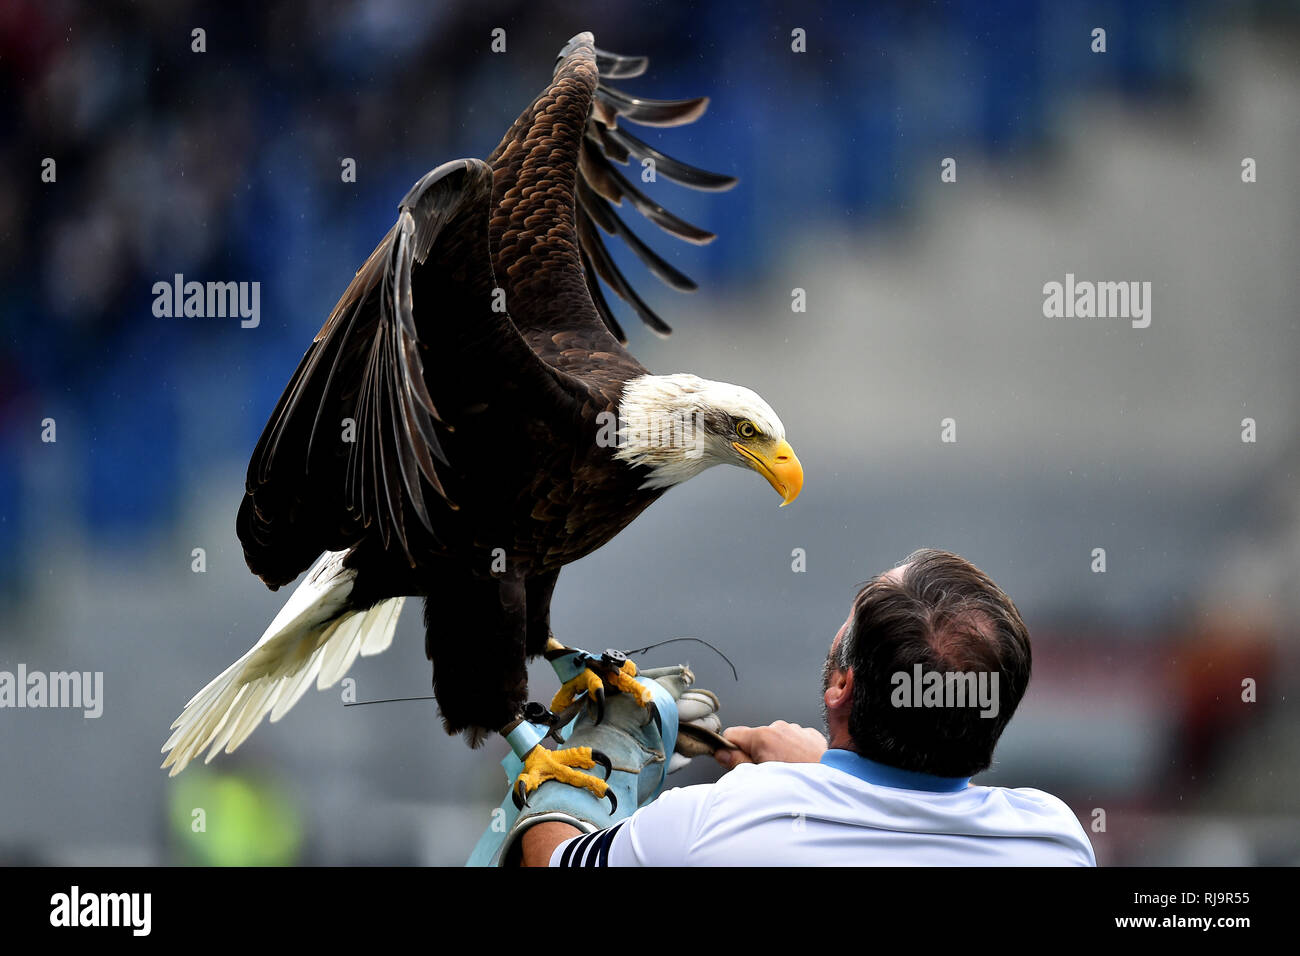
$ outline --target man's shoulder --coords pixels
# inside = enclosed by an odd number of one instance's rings
[[[1034,788],[1020,788],[977,786],[969,789],[980,794],[985,810],[984,815],[993,827],[1004,828],[1009,834],[1051,840],[1071,848],[1085,865],[1095,865],[1095,858],[1089,838],[1077,815],[1064,801],[1050,793]]]
[[[666,793],[674,796],[673,805],[678,808],[690,808],[700,825],[716,819],[759,818],[770,814],[777,815],[806,811],[808,803],[818,803],[828,795],[843,794],[837,771],[819,763],[787,763],[769,761],[758,764],[746,763],[734,767],[713,783],[680,788]]]
[[[759,764],[747,763],[734,767],[709,787],[708,805],[717,812],[730,812],[742,807],[761,814],[764,807],[774,807],[801,812],[826,803],[860,806],[872,802],[871,794],[865,791],[865,783],[825,764],[812,762],[793,762],[767,761]]]
[[[713,786],[718,794],[734,791],[752,793],[756,787],[778,789],[789,787],[804,787],[811,781],[832,781],[839,772],[824,764],[807,762],[787,763],[776,761],[767,761],[762,763],[748,763],[738,765],[719,778]]]
[[[939,793],[883,787],[854,777],[826,764],[805,762],[789,763],[771,761],[760,764],[742,764],[732,769],[711,786],[715,796],[734,791],[752,795],[757,789],[803,788],[810,783],[845,788],[894,797],[926,799],[962,797],[964,801],[989,803],[1034,816],[1078,820],[1066,802],[1049,793],[1035,788],[973,785],[965,790]]]
[[[977,793],[988,803],[999,803],[1020,814],[1050,820],[1072,821],[1078,826],[1078,820],[1073,810],[1061,799],[1045,791],[1029,787],[1016,788],[997,786],[983,786],[977,785],[970,788],[973,793]]]

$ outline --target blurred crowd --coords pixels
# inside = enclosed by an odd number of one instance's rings
[[[670,5],[642,18],[635,3],[552,10],[526,2],[432,3],[421,0],[307,3],[9,0],[0,11],[0,162],[7,171],[0,194],[0,417],[0,588],[18,594],[29,544],[45,535],[32,447],[47,416],[80,440],[64,448],[81,480],[64,503],[96,538],[129,539],[165,528],[192,478],[215,458],[248,448],[295,356],[390,220],[396,201],[424,170],[457,155],[486,155],[527,97],[542,86],[553,54],[572,31],[591,28],[610,49],[655,55],[649,74],[624,85],[652,96],[714,95],[714,117],[672,140],[691,161],[730,171],[744,167],[750,201],[727,200],[728,239],[694,259],[718,281],[745,282],[781,251],[789,226],[851,228],[906,212],[915,174],[911,157],[936,142],[969,142],[995,154],[1042,148],[1057,101],[1102,85],[1153,96],[1181,89],[1186,73],[1174,26],[1199,5],[1174,1],[1114,10],[1112,32],[1126,36],[1105,59],[1047,44],[1074,16],[1046,0],[1021,0],[994,11],[974,2],[945,5],[831,3],[802,25],[815,48],[796,84],[771,82],[763,57],[789,56],[791,14],[762,4],[739,14],[727,4]],[[265,322],[253,348],[213,322],[153,321],[151,288],[177,274],[221,281],[260,281]],[[238,410],[190,398],[234,388],[248,399]],[[358,160],[357,183],[341,186],[341,158]],[[793,106],[807,122],[797,131],[776,124]],[[507,30],[505,55],[486,52],[497,27]],[[42,180],[44,159],[54,159],[54,183]],[[816,189],[789,190],[790,181],[818,183]],[[700,200],[682,190],[687,215]]]

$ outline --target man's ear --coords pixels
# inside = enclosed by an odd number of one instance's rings
[[[834,712],[850,706],[853,694],[854,678],[851,669],[834,671],[824,695],[824,700],[828,711]]]

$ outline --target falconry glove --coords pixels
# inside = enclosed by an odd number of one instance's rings
[[[693,757],[731,746],[720,734],[719,699],[712,692],[691,687],[695,678],[687,666],[678,665],[644,671],[631,678],[649,697],[648,705],[628,686],[600,698],[588,693],[573,705],[578,713],[557,733],[566,753],[582,752],[607,773],[605,796],[599,797],[581,782],[569,781],[558,775],[538,784],[528,780],[522,756],[532,753],[549,728],[526,722],[507,735],[515,751],[502,762],[512,787],[469,860],[469,865],[507,865],[516,861],[520,837],[530,826],[549,821],[564,822],[585,832],[603,829],[627,817],[659,795],[665,787],[667,775],[688,764]],[[584,652],[565,648],[575,656],[551,660],[563,683],[583,661]]]

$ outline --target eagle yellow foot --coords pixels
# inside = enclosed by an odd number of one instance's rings
[[[618,652],[607,651],[599,658],[591,658],[585,669],[562,685],[552,701],[550,709],[555,713],[561,713],[583,694],[595,703],[597,711],[596,724],[601,723],[604,715],[605,689],[607,684],[632,697],[643,707],[652,707],[653,696],[650,690],[636,680],[637,669],[635,663]]]
[[[522,809],[528,805],[528,796],[544,783],[552,780],[588,790],[599,799],[609,798],[612,812],[617,810],[617,799],[607,783],[612,769],[611,761],[604,754],[589,747],[580,747],[552,750],[537,745],[523,758],[524,768],[511,791],[516,808]],[[581,771],[598,765],[604,769],[604,780]]]

